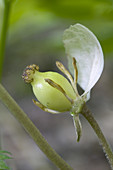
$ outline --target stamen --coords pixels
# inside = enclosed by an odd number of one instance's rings
[[[56,65],[60,71],[62,71],[67,77],[70,81],[73,86],[73,84],[74,82],[72,77],[68,70],[67,70],[61,62],[58,61],[57,60]]]
[[[78,76],[78,71],[75,58],[73,56],[73,62],[72,63],[74,67],[74,83],[77,84]]]
[[[72,105],[74,102],[74,100],[69,97],[66,93],[64,89],[58,84],[52,80],[50,79],[45,79],[46,82],[50,85],[58,90],[63,94],[64,94],[64,95],[71,103]]]
[[[70,73],[69,72],[64,66],[61,62],[57,61],[56,64],[56,65],[60,71],[62,71],[67,77],[69,79],[72,86],[76,94],[77,95],[78,95],[77,86],[76,88],[77,83],[78,71],[77,72],[76,61],[74,57],[73,59],[74,73],[74,81]]]
[[[51,114],[56,114],[60,113],[60,112],[50,109],[49,109],[43,105],[39,102],[34,100],[35,99],[32,99],[33,103],[41,109],[45,111],[46,112],[53,113]]]

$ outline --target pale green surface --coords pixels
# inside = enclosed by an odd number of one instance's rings
[[[52,109],[58,111],[64,112],[65,111],[69,111],[71,108],[71,104],[65,96],[59,91],[53,87],[52,87],[43,79],[50,79],[54,81],[54,82],[58,84],[64,89],[66,93],[70,98],[75,99],[76,97],[74,92],[70,84],[67,80],[66,78],[65,78],[61,75],[57,73],[53,72],[47,72],[43,73],[36,71],[34,77],[35,77],[34,80],[32,84],[34,93],[38,100],[45,106],[50,109]]]

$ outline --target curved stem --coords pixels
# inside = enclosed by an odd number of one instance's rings
[[[3,21],[1,30],[0,39],[0,79],[1,81],[2,73],[3,61],[5,49],[6,39],[8,26],[9,16],[11,4],[11,2],[7,0],[4,0],[4,6],[3,17]]]
[[[72,170],[72,167],[65,162],[51,147],[44,138],[36,127],[24,112],[18,105],[5,89],[0,83],[0,99],[3,103],[9,110],[12,114],[20,123],[32,138],[38,146],[45,154],[56,166],[62,170]]]
[[[87,107],[85,104],[81,113],[87,120],[90,124],[97,135],[100,143],[102,145],[103,149],[103,150],[105,153],[105,155],[108,160],[110,164],[112,169],[113,169],[113,153],[107,141],[100,128],[98,124],[94,118],[91,112]]]

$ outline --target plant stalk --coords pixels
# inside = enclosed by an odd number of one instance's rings
[[[0,82],[2,77],[3,63],[4,59],[5,47],[7,34],[8,26],[9,17],[10,13],[11,2],[9,0],[5,0],[3,1],[4,3],[3,18],[2,27],[1,27],[0,42]]]
[[[108,160],[110,164],[112,170],[113,170],[113,154],[112,150],[109,145],[99,126],[95,119],[94,118],[91,112],[87,107],[85,104],[84,106],[81,113],[87,120],[92,127],[98,137],[100,144],[101,144],[106,157]]]
[[[0,99],[2,102],[8,109],[11,113],[20,123],[32,138],[35,142],[37,145],[42,151],[59,169],[64,170],[72,170],[73,168],[64,161],[53,149],[47,142],[33,123],[28,117],[25,113],[14,100],[0,83]]]

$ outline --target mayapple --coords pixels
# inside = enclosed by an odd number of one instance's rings
[[[57,67],[65,74],[70,81],[69,83],[68,80],[58,73],[52,72],[45,72],[43,73],[39,72],[39,67],[34,64],[29,66],[27,66],[23,75],[23,79],[28,83],[32,83],[31,84],[33,88],[33,91],[38,101],[33,100],[35,104],[39,106],[42,109],[49,112],[54,113],[69,111],[75,114],[76,113],[80,113],[82,105],[90,98],[90,92],[93,87],[96,83],[100,77],[103,69],[104,64],[103,53],[100,45],[97,39],[93,33],[81,24],[75,24],[75,25],[64,31],[63,40],[67,55],[68,55],[70,70],[73,75],[74,79],[74,81],[71,75],[68,71],[60,62],[56,62]],[[80,96],[77,90],[77,81],[78,79],[78,84],[81,86],[84,91],[84,93]],[[74,75],[73,72],[73,68],[71,64],[72,63],[73,63],[74,69]],[[73,59],[73,62],[69,62],[72,61]]]
[[[31,83],[33,90],[34,93],[38,101],[33,100],[34,104],[35,104],[43,110],[47,112],[54,113],[59,113],[67,111],[70,111],[71,115],[73,116],[74,124],[76,128],[77,137],[77,141],[81,140],[80,139],[81,133],[81,124],[79,118],[79,114],[85,101],[84,98],[85,100],[84,96],[82,97],[78,94],[77,87],[76,88],[77,83],[78,73],[76,65],[76,61],[74,57],[73,59],[74,73],[74,80],[71,75],[68,71],[63,65],[62,63],[58,62],[56,62],[57,67],[65,74],[70,81],[70,82],[64,77],[60,74],[56,72],[50,72],[52,71],[44,72],[39,72],[39,67],[36,65],[35,64],[27,66],[24,72],[22,77],[26,83]]]
[[[60,62],[56,62],[57,67],[66,75],[69,80],[69,81],[61,75],[59,73],[51,72],[45,72],[43,73],[39,72],[39,67],[35,64],[27,66],[22,76],[26,83],[31,83],[31,84],[33,88],[33,91],[38,101],[33,100],[33,101],[36,105],[42,109],[47,112],[53,113],[57,113],[61,112],[70,111],[70,113],[73,117],[75,127],[77,135],[77,141],[79,141],[81,136],[82,127],[79,118],[79,114],[82,110],[84,105],[90,98],[90,92],[102,74],[104,63],[103,53],[99,42],[93,33],[88,29],[82,25],[80,24],[75,24],[74,26],[70,26],[70,28],[64,31],[63,40],[67,55],[68,55],[69,67],[70,70],[73,75],[74,79],[73,79],[71,75],[65,67]],[[84,91],[82,95],[79,95],[77,88],[77,82]],[[71,62],[72,64],[73,62],[73,68],[72,66]]]
[[[41,72],[39,71],[39,67],[36,65],[35,64],[27,66],[22,76],[26,83],[31,83],[33,90],[34,93],[38,101],[33,100],[33,102],[37,105],[42,109],[49,112],[54,113],[69,111],[71,110],[74,103],[74,100],[76,100],[77,95],[75,91],[75,89],[67,79],[60,74],[59,73],[50,71],[46,72]],[[71,80],[70,81],[74,83],[72,78],[70,74],[66,69],[60,62],[56,62],[57,65],[59,69],[63,71]],[[72,61],[75,62],[75,59]]]

